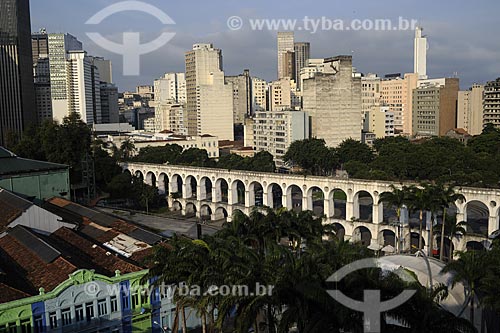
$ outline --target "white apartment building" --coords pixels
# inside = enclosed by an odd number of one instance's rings
[[[371,73],[361,78],[361,87],[362,111],[363,119],[365,119],[367,113],[371,111],[375,108],[380,106],[381,98],[380,88],[381,78],[376,75]]]
[[[183,104],[173,103],[163,103],[155,107],[155,132],[170,131],[176,134],[181,135],[187,135],[187,129],[184,124],[185,108]]]
[[[209,134],[217,136],[221,140],[234,140],[233,116],[233,90],[231,84],[225,84],[224,73],[222,67],[222,50],[214,48],[212,44],[194,44],[192,50],[187,52],[185,56],[186,64],[186,92],[187,90],[186,109],[187,113],[185,119],[189,136],[194,136],[204,134]]]
[[[285,154],[292,142],[309,138],[309,118],[307,113],[302,111],[284,110],[277,110],[273,111],[260,111],[255,113],[255,117],[253,121],[253,146],[256,151],[267,151],[273,155],[275,162],[278,167],[284,165],[283,156]]]
[[[176,144],[180,146],[185,150],[193,148],[203,149],[207,151],[207,155],[211,158],[219,158],[219,149],[218,138],[210,135],[194,136],[195,137],[179,135],[167,131],[164,133],[148,133],[135,131],[126,134],[114,135],[109,135],[106,137],[106,141],[113,144],[117,147],[120,147],[121,143],[126,140],[131,140],[134,144],[136,149],[135,153],[137,154],[141,148],[150,147],[160,147],[171,144]]]
[[[251,80],[252,86],[251,93],[252,107],[253,113],[260,111],[264,111],[267,110],[267,97],[268,83],[264,80],[256,77],[252,77]]]
[[[98,73],[92,62],[92,58],[87,56],[85,51],[71,51],[68,53],[69,57],[67,64],[67,71],[68,89],[67,93],[68,99],[68,107],[66,115],[73,112],[80,114],[81,119],[88,124],[98,123],[102,122],[101,116],[100,93],[100,81]]]
[[[483,103],[484,85],[474,84],[468,91],[459,91],[458,96],[457,124],[457,128],[463,128],[471,135],[477,135],[481,134],[483,127]]]
[[[183,104],[186,103],[186,82],[184,73],[165,73],[164,76],[154,81],[154,100],[156,105],[174,102],[175,103]]]

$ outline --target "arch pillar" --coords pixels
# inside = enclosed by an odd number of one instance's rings
[[[313,209],[311,208],[313,207],[309,207],[309,201],[307,195],[303,195],[302,202],[302,210],[305,211]]]
[[[197,203],[205,198],[206,198],[206,190],[203,189],[201,185],[202,184],[197,184],[196,193]]]
[[[250,200],[250,191],[246,189],[245,190],[245,207],[247,208],[251,207]],[[255,202],[253,202],[252,205],[255,205]]]
[[[215,203],[217,202],[219,197],[220,197],[220,192],[217,188],[217,186],[213,186],[212,189],[212,202]]]
[[[488,224],[488,234],[490,235],[494,232],[500,229],[499,224],[498,217],[496,216],[491,216],[491,214],[490,213]]]
[[[236,203],[232,200],[236,199],[237,201],[237,193],[233,193],[232,185],[231,187],[228,183],[228,196],[227,200],[228,202],[228,206],[231,205],[235,204]],[[228,213],[229,215],[229,210]]]
[[[185,181],[183,181],[182,188],[182,197],[185,199],[191,197],[191,195],[189,195],[188,196],[188,192],[191,192],[191,191],[188,187]],[[190,193],[189,193],[189,194],[192,194]],[[190,184],[189,185],[190,187]]]
[[[288,204],[287,195],[286,191],[283,191],[282,189],[282,207],[283,207],[287,208],[288,211],[288,209],[287,204]]]
[[[350,221],[353,217],[357,219],[359,218],[359,205],[356,205],[354,201],[355,200],[349,200],[349,197],[346,202],[346,220]]]
[[[379,224],[383,222],[383,205],[384,204],[380,203],[381,204],[373,202],[372,213],[372,222],[375,224]]]
[[[334,208],[333,206],[333,202],[330,202],[329,196],[325,195],[324,202],[324,216],[325,214],[327,218],[329,218],[334,215],[333,212]]]
[[[267,186],[263,186],[263,205],[265,206],[269,206],[269,202],[268,200],[269,198],[267,190]]]

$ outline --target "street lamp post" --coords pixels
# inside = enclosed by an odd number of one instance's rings
[[[162,333],[167,333],[172,331],[167,327],[168,326],[163,327],[156,321],[154,321],[153,324],[158,326],[162,331]]]

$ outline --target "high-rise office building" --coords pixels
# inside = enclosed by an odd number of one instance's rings
[[[269,111],[283,110],[292,108],[292,81],[289,77],[285,77],[278,80],[271,82],[269,86]]]
[[[101,57],[93,57],[93,64],[97,69],[98,70],[101,82],[109,83],[113,83],[112,69],[112,65],[111,60],[107,60]]]
[[[44,59],[49,57],[49,48],[48,35],[44,29],[42,29],[37,33],[33,33],[31,36],[32,48],[33,60],[33,64],[37,63],[38,59]]]
[[[105,82],[104,83],[101,78],[100,87],[100,92],[101,114],[101,123],[119,123],[119,118],[118,95],[118,88],[113,84]]]
[[[463,128],[471,135],[477,135],[481,134],[483,127],[483,101],[484,85],[474,84],[468,91],[459,91],[458,96],[457,124],[457,128]]]
[[[490,123],[494,125],[498,128],[500,128],[500,78],[498,78],[494,81],[491,81],[486,84],[484,88],[483,109],[483,126]]]
[[[277,48],[278,70],[278,79],[285,77],[285,70],[286,72],[284,58],[285,53],[290,52],[294,52],[294,32],[278,32],[277,39]]]
[[[68,85],[68,67],[69,51],[82,51],[83,49],[82,43],[73,36],[69,34],[48,34],[49,55],[50,75],[51,96],[52,100],[53,119],[60,122],[68,115],[70,110],[69,106]]]
[[[294,77],[297,84],[298,91],[302,89],[301,86],[300,73],[301,69],[307,65],[310,58],[310,42],[294,42],[295,64],[295,73]]]
[[[413,118],[413,134],[417,136],[444,136],[449,131],[456,128],[457,103],[458,99],[459,83],[459,79],[455,78],[441,78],[443,79],[420,80],[417,88],[413,90]]]
[[[381,97],[380,88],[381,78],[374,74],[369,73],[361,78],[362,88],[362,117],[363,121],[365,121],[367,114],[376,108],[380,106],[381,102]]]
[[[325,140],[328,147],[336,147],[343,141],[349,138],[360,141],[362,129],[361,114],[361,78],[353,76],[352,56],[338,56],[324,60],[325,65],[333,69],[333,73],[316,73],[313,78],[304,80],[303,91],[303,110],[309,113],[311,120],[311,131],[312,137]]]
[[[187,98],[186,103],[188,135],[193,136],[208,134],[216,136],[221,140],[234,140],[233,117],[233,92],[232,85],[225,84],[222,62],[222,50],[214,48],[212,44],[195,44],[191,51],[186,52],[185,56],[186,70],[186,86]]]
[[[243,73],[237,76],[226,76],[225,80],[227,84],[232,84],[233,88],[233,120],[234,124],[244,124],[245,117],[250,117],[252,114],[252,104],[251,100],[252,96],[251,91],[252,87],[250,73],[248,69],[245,69]]]
[[[11,143],[6,139],[10,136],[19,138],[25,128],[36,121],[35,96],[33,77],[31,37],[30,9],[29,0],[1,0],[0,5],[0,145]]]
[[[427,79],[427,47],[428,49],[427,38],[423,34],[423,27],[417,27],[415,32],[414,47],[414,73],[417,73],[419,79]]]

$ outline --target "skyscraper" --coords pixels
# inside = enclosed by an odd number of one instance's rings
[[[277,39],[277,46],[278,68],[278,79],[285,77],[284,54],[287,52],[294,52],[294,32],[278,32]]]
[[[494,81],[490,81],[485,85],[483,99],[483,126],[490,123],[494,125],[498,128],[500,128],[500,78],[498,78]]]
[[[417,27],[415,32],[414,49],[414,73],[417,73],[419,75],[419,79],[427,79],[427,67],[426,63],[427,53],[427,48],[428,46],[426,37],[422,35],[423,31],[423,28]]]
[[[29,0],[1,0],[0,5],[0,145],[5,145],[8,137],[12,135],[19,137],[26,126],[36,121],[35,96],[33,78],[30,13]]]
[[[62,121],[63,118],[67,116],[69,111],[68,102],[69,98],[67,89],[68,85],[67,70],[67,63],[70,51],[82,51],[83,49],[82,43],[73,36],[69,34],[49,34],[48,38],[49,50],[50,78],[53,115],[53,119],[57,121]]]
[[[308,63],[308,61],[310,58],[310,43],[308,42],[296,42],[295,44],[294,42],[295,62],[295,79],[297,83],[297,87],[300,91],[302,89],[300,85],[301,83],[300,77],[300,73],[301,69],[305,67]]]
[[[222,62],[222,50],[214,48],[212,44],[195,44],[191,51],[186,52],[185,56],[186,70],[186,94],[187,125],[188,135],[193,136],[207,134],[216,136],[221,140],[234,140],[233,119],[233,92],[232,85],[225,83]]]

